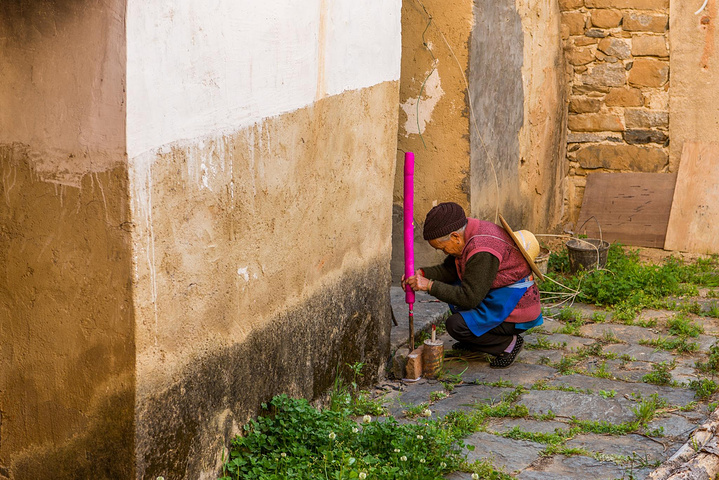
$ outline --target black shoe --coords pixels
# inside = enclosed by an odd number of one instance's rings
[[[515,345],[511,352],[504,352],[498,356],[497,356],[491,361],[489,366],[492,368],[506,368],[510,366],[515,360],[521,350],[522,350],[524,341],[520,335],[517,335],[517,337]]]

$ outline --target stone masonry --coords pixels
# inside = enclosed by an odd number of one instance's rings
[[[669,13],[669,0],[559,0],[562,22],[562,34],[567,62],[567,74],[570,87],[567,147],[568,170],[566,203],[567,221],[577,221],[587,175],[594,172],[667,172],[669,167],[669,40],[668,35]]]

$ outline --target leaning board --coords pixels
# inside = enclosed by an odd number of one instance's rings
[[[576,233],[585,233],[592,238],[600,238],[599,230],[593,216],[599,222],[603,239],[610,242],[620,242],[627,245],[661,248],[664,246],[676,176],[675,174],[648,173],[596,173],[588,175]]]
[[[719,253],[719,181],[719,143],[685,142],[683,148],[664,249],[704,253]]]

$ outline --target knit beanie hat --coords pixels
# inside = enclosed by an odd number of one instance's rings
[[[466,216],[462,207],[456,203],[452,202],[439,203],[428,212],[425,220],[423,232],[423,236],[425,240],[431,240],[443,237],[465,226],[467,222]]]

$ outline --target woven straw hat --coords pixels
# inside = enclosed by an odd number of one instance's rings
[[[535,236],[530,232],[526,230],[521,230],[516,232],[512,230],[500,213],[499,218],[505,231],[509,234],[512,239],[529,265],[534,274],[541,280],[544,280],[544,276],[534,262],[540,251],[540,246]]]

